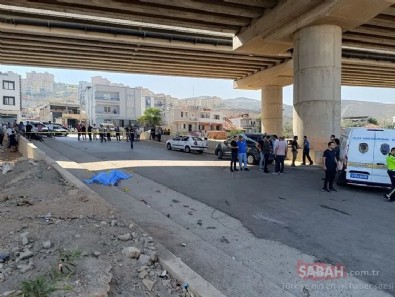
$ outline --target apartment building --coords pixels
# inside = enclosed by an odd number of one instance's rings
[[[88,122],[99,125],[103,123],[111,123],[123,127],[137,123],[137,118],[144,114],[146,102],[142,96],[142,88],[131,88],[126,86],[91,84],[85,84],[85,89],[80,88],[81,92],[79,96],[81,99],[82,106],[84,106]]]
[[[54,86],[55,82],[54,79],[54,75],[46,72],[44,73],[38,73],[34,71],[26,73],[26,78],[22,80],[22,89],[23,93],[26,93],[31,95],[38,94],[52,93],[54,90]]]
[[[86,114],[81,112],[81,108],[79,104],[75,104],[55,102],[51,102],[40,109],[39,117],[40,121],[46,122],[50,121],[52,122],[61,124],[67,127],[76,127],[79,122],[86,122],[87,120]]]
[[[20,121],[21,115],[21,79],[20,75],[10,71],[8,72],[0,72],[0,122],[14,122],[14,120]]]
[[[210,109],[203,109],[196,107],[178,107],[164,112],[164,121],[167,127],[170,128],[172,134],[185,134],[193,132],[214,131],[219,131],[223,130],[224,121],[224,117],[222,113],[218,111],[214,111]]]
[[[181,107],[192,106],[196,106],[201,108],[205,108],[212,109],[221,106],[222,102],[222,99],[218,97],[199,97],[195,98],[190,98],[179,100],[179,103]]]
[[[261,123],[260,121],[249,116],[249,114],[241,114],[241,115],[230,117],[229,118],[233,125],[246,132],[247,133],[260,133],[261,131]]]

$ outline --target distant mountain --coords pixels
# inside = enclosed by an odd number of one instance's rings
[[[258,111],[261,109],[261,101],[259,100],[243,97],[238,97],[238,98],[222,100],[222,108],[227,109],[240,109]]]
[[[382,103],[376,102],[368,102],[352,100],[342,100],[342,117],[357,116],[369,116],[378,119],[378,120],[383,119],[392,119],[393,116],[395,116],[395,104]]]
[[[341,107],[341,117],[360,116],[368,116],[378,119],[376,120],[391,119],[395,114],[395,104],[382,103],[376,102],[369,102],[353,100],[342,100]],[[241,97],[233,99],[226,99],[222,101],[223,103],[222,108],[230,110],[239,109],[245,112],[249,110],[251,111],[258,112],[261,110],[261,104],[260,100],[252,99],[250,98]],[[293,118],[293,106],[285,104],[283,106],[283,114],[284,118]]]

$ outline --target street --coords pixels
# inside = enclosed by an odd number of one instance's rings
[[[319,262],[344,265],[348,271],[379,271],[374,275],[355,275],[371,285],[393,284],[384,291],[395,294],[393,283],[395,277],[393,252],[395,247],[395,238],[393,234],[395,204],[386,202],[382,190],[357,187],[338,188],[338,193],[321,193],[323,171],[317,167],[286,167],[284,175],[263,174],[256,165],[250,167],[251,171],[230,173],[228,160],[217,160],[216,156],[205,153],[201,155],[167,150],[163,144],[144,142],[137,142],[131,151],[129,143],[112,141],[107,143],[80,141],[73,137],[58,137],[54,139],[48,139],[36,146],[51,148],[90,171],[118,168],[130,169],[137,174],[193,199],[201,202],[240,221],[242,225],[252,233],[252,238],[280,242],[301,252],[316,257]],[[251,254],[243,252],[243,264],[256,271],[263,270],[258,255],[268,252],[251,249]],[[133,178],[128,186],[136,197],[143,197],[146,193],[134,183],[138,180]],[[280,287],[290,277],[273,274],[270,280]],[[164,214],[171,212],[158,202],[157,208]],[[304,296],[299,292],[287,289],[297,296]],[[230,252],[230,247],[226,247],[225,251]],[[290,272],[296,275],[296,266],[295,270]],[[206,236],[202,231],[199,236]],[[233,240],[226,236],[228,242]],[[175,206],[170,204],[169,209]]]

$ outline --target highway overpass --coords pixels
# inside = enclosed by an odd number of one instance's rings
[[[358,86],[395,87],[395,0],[214,0],[210,1],[174,0],[85,0],[33,0],[0,0],[0,63],[5,64],[165,75],[230,79],[234,81],[234,87],[242,89],[262,89],[263,131],[280,134],[282,130],[282,87],[294,83],[294,130],[299,136],[308,135],[315,148],[320,148],[331,133],[338,134],[340,129],[340,85]]]

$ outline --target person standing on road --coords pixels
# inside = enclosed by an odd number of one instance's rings
[[[53,132],[54,132],[54,128],[52,123],[53,122],[49,121],[47,126],[48,130],[48,132],[47,137],[51,138],[55,136]]]
[[[100,141],[101,143],[106,142],[105,131],[105,127],[104,129],[103,125],[100,125],[99,129],[99,133]]]
[[[296,167],[295,162],[297,157],[298,151],[299,146],[297,140],[298,140],[298,136],[294,136],[293,141],[291,143],[292,158],[292,162],[291,166],[294,167]]]
[[[238,151],[239,167],[240,171],[249,171],[249,169],[247,167],[247,143],[243,136],[241,134],[239,137],[239,140],[237,141]],[[244,162],[244,170],[242,165]]]
[[[324,185],[322,189],[320,190],[323,192],[332,192],[330,191],[338,192],[333,187],[333,183],[336,175],[337,165],[337,161],[335,149],[335,143],[333,142],[329,142],[328,145],[328,149],[324,151],[323,156],[323,161],[325,173]]]
[[[126,141],[127,143],[129,140],[129,134],[130,130],[129,126],[127,126],[124,128]]]
[[[384,195],[387,200],[391,202],[394,201],[395,187],[395,147],[393,147],[390,152],[387,156],[386,158],[387,170],[388,175],[391,181],[392,187],[391,191],[388,193]]]
[[[283,174],[284,172],[284,162],[288,151],[287,144],[284,138],[284,137],[281,136],[278,141],[275,147],[274,148],[274,152],[276,163],[276,167],[274,174]]]
[[[270,152],[271,154],[272,150],[270,139],[270,136],[268,135],[267,134],[263,141],[263,146],[264,164],[264,173],[269,173],[268,167]]]
[[[111,141],[111,131],[110,127],[107,127],[106,131],[107,141]]]
[[[88,131],[89,142],[90,141],[92,141],[92,134],[93,128],[89,122]]]
[[[268,173],[269,172],[267,168],[269,155],[271,150],[269,136],[264,135],[259,141],[257,145],[258,150],[259,148],[260,155],[259,166],[261,171],[263,171],[266,173]]]
[[[231,157],[230,170],[231,172],[238,171],[239,171],[236,167],[237,160],[238,154],[238,150],[237,137],[238,136],[234,135],[232,140],[230,144],[231,152]]]
[[[33,127],[30,123],[28,120],[25,128],[26,130],[26,135],[27,139],[31,140],[31,136]]]
[[[82,127],[80,123],[78,123],[76,127],[77,131],[78,139],[78,141],[80,141],[81,135],[81,127]]]
[[[134,147],[134,145],[135,133],[133,128],[130,129],[129,137],[131,145],[131,149],[135,148]]]
[[[118,125],[115,129],[116,136],[116,140],[119,141],[121,141],[120,134],[120,129]]]
[[[86,127],[84,123],[81,127],[82,140],[86,141]]]
[[[306,157],[310,163],[310,165],[313,165],[313,162],[309,154],[310,150],[310,144],[307,138],[307,136],[304,136],[303,151],[303,161],[302,165],[306,165]]]

